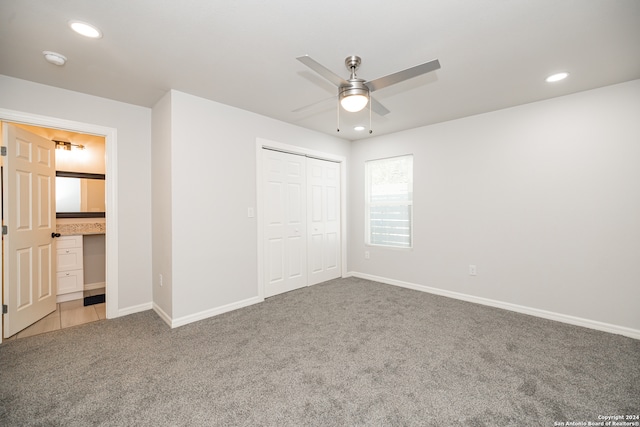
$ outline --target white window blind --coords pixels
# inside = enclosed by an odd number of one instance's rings
[[[365,165],[366,198],[365,207],[366,244],[405,248],[412,248],[412,216],[413,194],[413,155],[407,155],[398,157],[367,161]]]

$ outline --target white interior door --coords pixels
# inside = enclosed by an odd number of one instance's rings
[[[306,248],[307,244],[306,221],[306,190],[305,157],[269,150],[263,150],[264,189],[264,275],[265,298],[270,296],[307,286]]]
[[[340,207],[340,164],[335,162],[320,160],[312,158],[307,158],[307,183],[308,195],[307,199],[308,231],[308,286],[336,278],[341,276],[341,238],[340,233],[341,229],[340,220],[341,216]]]
[[[55,310],[56,306],[55,251],[52,234],[55,230],[55,155],[53,142],[11,125],[2,123],[2,144],[7,147],[7,154],[3,162],[3,223],[7,228],[8,234],[3,236],[4,288],[4,302],[8,307],[8,312],[4,317],[4,337],[11,336]]]

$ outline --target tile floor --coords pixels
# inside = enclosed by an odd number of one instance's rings
[[[56,304],[58,309],[47,316],[13,336],[2,340],[18,339],[73,326],[106,319],[106,304],[104,303],[87,306],[83,306],[84,300],[80,299]],[[101,288],[84,292],[84,296],[91,296],[105,293],[105,289]]]

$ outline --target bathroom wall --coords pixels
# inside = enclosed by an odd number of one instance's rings
[[[103,234],[97,234],[93,235],[83,235],[84,277],[85,288],[92,288],[103,287],[106,280],[105,273],[106,268],[105,235]]]
[[[76,145],[81,145],[85,148],[81,150],[75,148],[69,151],[65,150],[56,150],[56,170],[63,171],[101,174],[105,174],[105,139],[101,136],[84,134],[57,129],[52,129],[48,128],[17,123],[13,123],[15,126],[20,127],[30,132],[50,140],[68,141]]]

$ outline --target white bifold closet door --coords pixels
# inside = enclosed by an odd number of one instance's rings
[[[293,154],[263,149],[263,175],[264,212],[262,216],[264,223],[264,272],[265,296],[268,297],[335,278],[341,276],[340,253],[341,244],[340,231],[340,164]]]
[[[336,278],[341,276],[340,255],[340,167],[339,163],[315,159],[307,157],[307,213],[308,235],[307,250],[308,270],[308,286]]]

